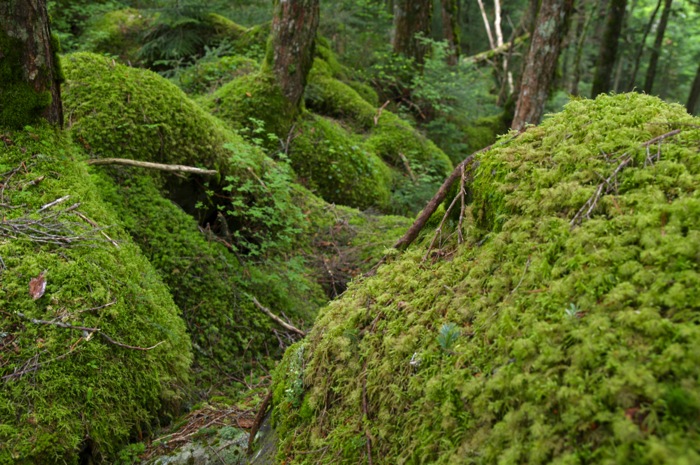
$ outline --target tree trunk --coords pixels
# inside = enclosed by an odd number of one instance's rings
[[[609,92],[611,87],[611,79],[616,59],[619,40],[621,33],[627,2],[627,0],[611,0],[602,39],[600,45],[592,89],[591,96],[593,99],[599,94]]]
[[[700,100],[700,66],[699,66],[694,80],[692,85],[686,106],[687,110],[690,114],[694,114],[697,109],[698,111],[698,103]]]
[[[568,18],[573,6],[573,0],[542,0],[531,42],[519,92],[512,128],[518,130],[522,129],[527,123],[536,124],[540,122],[549,93],[561,47],[562,38],[566,35]]]
[[[663,43],[663,39],[670,14],[673,0],[665,0],[664,6],[657,30],[656,38],[653,49],[652,48],[644,86],[644,93],[651,94],[655,78],[658,61]]]
[[[63,118],[60,88],[62,77],[57,56],[58,42],[51,36],[48,15],[45,0],[1,0],[0,5],[0,126],[19,128],[35,122],[39,118],[43,118],[60,127],[63,123]]]
[[[273,71],[285,97],[292,108],[298,109],[302,99],[308,74],[313,64],[315,39],[319,21],[319,0],[275,0],[271,32],[271,40],[268,48],[266,61]]]
[[[627,91],[631,91],[635,88],[636,79],[639,67],[644,50],[646,46],[646,42],[648,35],[651,30],[657,14],[662,4],[663,0],[658,0],[657,4],[645,28],[641,42],[636,54],[630,80],[627,87]]]
[[[456,65],[458,61],[460,53],[460,43],[458,19],[459,15],[459,11],[458,0],[441,0],[443,33],[444,37],[447,42],[450,52],[446,62],[451,65]]]
[[[431,27],[433,4],[431,0],[395,0],[394,5],[394,25],[393,48],[394,52],[414,59],[415,63],[420,65],[424,63],[425,55],[427,54],[429,47],[418,40],[417,35],[421,33],[424,37],[429,38],[431,33]]]

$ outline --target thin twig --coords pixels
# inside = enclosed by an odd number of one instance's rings
[[[306,332],[286,322],[279,317],[274,314],[268,309],[261,304],[259,302],[255,297],[252,297],[252,300],[258,309],[262,311],[269,317],[274,321],[283,327],[288,330],[296,333],[304,337],[306,336]]]
[[[643,147],[646,147],[655,143],[676,135],[680,133],[682,129],[676,129],[674,130],[669,132],[662,135],[656,137],[642,144]]]
[[[67,329],[83,331],[89,333],[98,333],[110,343],[117,346],[133,350],[150,351],[166,341],[161,341],[153,346],[145,348],[143,347],[129,345],[116,341],[103,332],[100,328],[87,327],[68,324],[60,321],[52,321],[36,319],[28,317],[20,312],[16,312],[16,315],[32,323],[39,325],[49,325]]]
[[[76,211],[74,214],[92,226],[99,229],[99,225],[81,213]],[[119,244],[110,237],[102,230],[100,230],[101,234],[111,243],[117,248],[119,249],[120,248]]]
[[[101,158],[88,160],[87,163],[93,165],[106,165],[115,164],[138,167],[158,170],[170,172],[182,172],[206,175],[214,175],[218,173],[216,170],[211,170],[205,169],[182,165],[171,165],[127,159],[115,158]]]
[[[67,196],[62,197],[42,206],[37,212],[39,213],[63,202],[70,198],[70,195],[65,195]]]
[[[530,265],[531,261],[531,257],[529,255],[524,269],[524,270],[518,283],[515,287],[511,292],[511,295],[515,293],[522,283]]]
[[[465,182],[466,174],[465,167],[463,164],[462,168],[462,172],[461,176],[459,196],[461,200],[460,213],[457,230],[458,232],[458,245],[464,242],[462,227],[466,204],[466,199]]]

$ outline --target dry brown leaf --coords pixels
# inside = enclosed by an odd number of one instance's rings
[[[45,277],[46,269],[35,278],[32,278],[29,283],[29,293],[33,300],[36,300],[40,298],[44,295],[46,287],[46,281]]]

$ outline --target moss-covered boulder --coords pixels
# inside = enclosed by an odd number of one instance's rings
[[[238,55],[217,57],[211,59],[205,58],[199,60],[194,64],[184,69],[173,78],[173,82],[184,91],[191,95],[200,95],[213,92],[228,82],[238,77],[256,72],[259,67],[258,62],[249,58]]]
[[[328,300],[320,285],[314,281],[315,273],[305,264],[303,257],[286,254],[274,260],[261,261],[242,261],[226,247],[226,243],[210,231],[202,232],[193,218],[161,194],[152,179],[132,171],[128,176],[100,173],[98,186],[105,200],[121,219],[127,230],[168,286],[187,326],[194,347],[197,396],[205,397],[210,386],[222,383],[222,372],[242,380],[257,366],[271,365],[272,360],[261,358],[261,353],[276,359],[280,355],[279,344],[274,335],[275,323],[254,306],[253,297],[277,313],[286,315],[300,328],[311,324],[319,307]],[[229,380],[216,389],[220,392],[234,392],[242,387],[240,383]]]
[[[290,107],[272,73],[263,71],[253,73],[242,76],[226,84],[202,100],[202,105],[213,114],[227,123],[229,127],[243,134],[249,139],[261,139],[261,143],[271,150],[278,149],[279,145],[278,139],[285,140],[288,136],[297,110]],[[268,134],[273,136],[272,140],[268,139]]]
[[[373,463],[481,463],[576,464],[587,463],[688,464],[700,461],[700,310],[700,120],[691,117],[681,108],[648,96],[627,94],[572,101],[561,113],[480,155],[464,216],[464,242],[429,251],[425,242],[380,268],[376,276],[354,284],[341,298],[322,311],[307,341],[291,347],[275,377],[274,416],[281,439],[280,458],[288,463],[355,463],[371,454]]]
[[[392,174],[389,168],[374,153],[364,150],[361,138],[348,132],[332,120],[309,114],[295,128],[296,134],[289,153],[290,161],[300,181],[327,201],[363,209],[375,207],[385,210],[389,208]]]
[[[102,200],[86,169],[83,152],[51,128],[41,126],[20,131],[2,130],[3,143],[0,149],[3,218],[0,229],[0,464],[75,463],[91,461],[113,463],[117,449],[128,440],[147,434],[155,424],[177,412],[183,402],[191,357],[190,343],[178,310],[158,274],[123,229],[119,219]]]
[[[289,175],[285,166],[275,163],[191,100],[176,86],[154,73],[146,70],[126,67],[94,54],[76,53],[64,58],[67,81],[64,90],[64,108],[67,115],[67,124],[74,136],[94,158],[117,157],[168,164],[178,164],[216,169],[220,174],[212,179],[188,178],[152,173],[164,193],[189,213],[199,217],[201,225],[216,224],[220,214],[224,216],[228,233],[239,250],[248,253],[261,253],[273,246],[288,246],[296,233],[296,216],[299,212],[291,202],[289,191]]]

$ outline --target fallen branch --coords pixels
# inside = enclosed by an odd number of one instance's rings
[[[214,175],[218,173],[216,170],[211,170],[181,165],[172,165],[149,162],[128,159],[114,158],[102,158],[98,159],[90,159],[87,163],[91,165],[107,165],[114,164],[131,166],[158,170],[170,172],[181,172],[205,175]]]
[[[247,454],[251,455],[253,451],[253,446],[256,434],[259,430],[272,399],[273,392],[271,388],[262,403],[259,409],[249,433],[249,438],[248,443]]]
[[[49,325],[67,329],[78,330],[87,333],[98,333],[110,343],[117,346],[133,350],[150,351],[166,341],[161,341],[153,346],[145,348],[143,347],[129,345],[116,341],[103,332],[100,328],[86,327],[73,325],[59,321],[52,321],[36,319],[28,317],[22,313],[17,312],[16,315],[34,324],[41,325]]]
[[[288,330],[297,333],[303,337],[307,336],[306,335],[305,331],[301,330],[290,324],[286,322],[279,317],[274,314],[268,309],[261,304],[259,302],[255,297],[252,297],[252,300],[256,307],[281,326]]]
[[[620,162],[611,174],[600,183],[593,194],[575,214],[570,223],[571,230],[582,223],[584,217],[590,220],[590,215],[597,205],[602,196],[616,189],[617,185],[612,181],[616,180],[618,174],[626,167],[632,163],[633,157],[626,153],[617,158]],[[672,137],[680,133],[681,129],[676,129],[656,137],[644,142],[641,146],[647,149],[647,156],[645,160],[644,166],[653,165],[654,160],[659,161],[661,154],[661,141],[667,138]],[[653,143],[658,143],[659,147],[655,156],[650,155],[649,148]]]
[[[463,62],[477,64],[488,60],[499,54],[507,53],[511,47],[518,46],[529,38],[530,34],[527,33],[518,37],[513,40],[491,49],[474,55],[463,58]]]
[[[492,144],[474,152],[457,165],[453,171],[443,183],[434,196],[428,203],[405,234],[393,245],[393,248],[402,251],[409,247],[416,238],[429,219],[443,200],[454,183],[458,178],[463,179],[466,168],[475,163],[479,163],[475,159],[476,155],[487,151],[491,149],[495,146],[501,146],[512,141],[525,131],[522,129],[508,139],[498,144]],[[388,255],[386,255],[380,260],[366,273],[362,276],[368,277],[374,275],[379,267],[386,262]],[[463,185],[459,189],[464,190]]]

